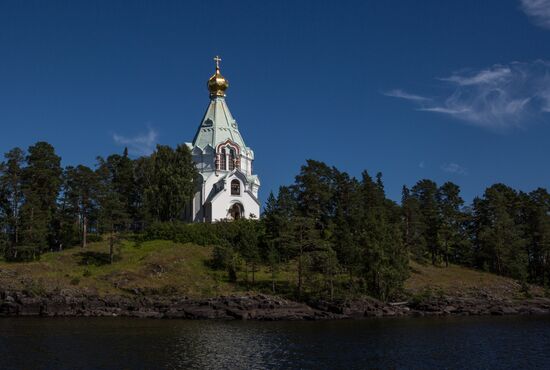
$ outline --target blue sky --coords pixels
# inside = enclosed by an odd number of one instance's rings
[[[147,153],[158,143],[173,145],[191,140],[209,101],[205,83],[213,71],[213,55],[222,55],[222,71],[231,84],[226,98],[246,141],[256,152],[255,170],[262,179],[261,196],[265,200],[269,191],[291,182],[307,158],[319,159],[357,176],[365,169],[373,173],[382,170],[388,195],[398,201],[402,184],[412,185],[421,178],[430,178],[439,183],[450,180],[460,185],[467,201],[497,181],[528,192],[539,186],[550,187],[550,0],[296,1],[193,1],[87,1],[0,1],[0,151],[46,139],[55,146],[65,165],[81,163],[93,166],[96,156],[120,152],[126,144],[134,155]]]

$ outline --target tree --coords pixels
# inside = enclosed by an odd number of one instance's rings
[[[438,189],[436,183],[430,180],[425,179],[420,181],[412,188],[411,195],[417,199],[420,218],[420,231],[421,237],[416,241],[424,244],[416,248],[424,250],[431,258],[431,263],[435,265],[441,252],[439,241],[440,216],[438,206],[437,197]]]
[[[361,195],[359,189],[359,184],[355,178],[351,178],[346,172],[335,172],[335,182],[334,203],[335,211],[331,234],[332,247],[341,265],[348,272],[350,289],[353,285],[353,279],[360,267],[360,256],[361,252],[360,237],[361,218],[363,217],[361,203]]]
[[[402,206],[403,230],[403,236],[404,246],[411,257],[417,260],[421,260],[424,258],[425,246],[425,241],[422,234],[423,231],[420,212],[420,208],[418,199],[412,196],[409,189],[405,186],[402,187],[402,198],[401,202]]]
[[[15,248],[19,245],[20,240],[20,214],[24,201],[23,186],[23,182],[22,178],[25,161],[25,153],[19,148],[15,148],[4,154],[5,160],[1,165],[0,184],[0,188],[2,192],[1,197],[0,205],[2,212],[2,217],[5,225],[5,229],[8,235],[8,251],[13,252]]]
[[[477,266],[503,275],[507,275],[523,281],[527,278],[527,265],[526,242],[523,236],[523,227],[519,221],[520,207],[518,194],[514,189],[502,184],[496,184],[486,189],[483,198],[475,198],[474,203],[474,213],[477,248],[476,254]]]
[[[464,250],[468,247],[468,238],[464,231],[465,216],[461,210],[464,202],[460,195],[460,190],[459,186],[451,182],[447,182],[438,189],[437,198],[440,216],[440,226],[438,232],[439,242],[447,268],[450,260],[455,263],[460,262],[464,263],[466,258]]]
[[[284,248],[289,251],[291,255],[297,260],[297,293],[298,297],[302,297],[304,285],[304,277],[307,267],[305,259],[308,254],[315,251],[321,240],[319,231],[315,226],[315,221],[311,218],[300,216],[296,216],[292,218],[288,228],[282,231],[281,237],[283,242]]]
[[[333,169],[332,169],[322,162],[311,160],[307,160],[306,165],[301,167],[300,174],[296,176],[295,183],[292,190],[295,191],[298,209],[302,216],[310,218],[314,221],[316,227],[322,231],[328,228],[330,219],[333,215],[334,209],[333,201],[334,197]]]
[[[100,228],[102,232],[108,234],[109,248],[109,258],[111,265],[114,261],[114,256],[115,248],[120,242],[119,233],[125,229],[128,222],[128,216],[126,206],[121,195],[116,189],[116,182],[113,181],[115,177],[108,163],[99,158],[99,165],[96,171],[98,182],[98,194],[97,198],[100,206],[99,219]]]
[[[546,189],[539,188],[528,194],[523,194],[523,198],[525,233],[525,237],[527,245],[529,279],[533,282],[548,287],[550,284],[550,195]]]
[[[45,142],[38,142],[28,149],[28,154],[26,158],[27,165],[22,172],[22,190],[25,200],[21,210],[21,214],[23,230],[23,242],[29,246],[36,247],[39,252],[58,243],[55,239],[54,220],[57,205],[56,201],[60,190],[62,169],[61,168],[61,158],[55,154],[54,147]]]
[[[76,224],[78,231],[80,244],[84,249],[87,245],[87,236],[89,228],[90,220],[97,217],[96,212],[99,206],[98,202],[99,190],[99,181],[98,174],[88,167],[79,164],[76,168],[70,166],[65,169],[64,174],[64,203],[63,210],[70,220],[72,220],[72,224]]]
[[[362,178],[361,187],[363,214],[361,225],[361,245],[363,246],[361,256],[361,272],[365,282],[367,292],[384,300],[388,299],[401,289],[408,274],[408,257],[402,243],[401,224],[401,216],[397,206],[386,198],[382,182],[381,175],[377,175],[377,182],[373,181],[369,174],[365,171]]]
[[[157,221],[164,222],[178,220],[182,218],[184,209],[191,199],[195,189],[195,184],[194,182],[198,175],[192,160],[191,154],[186,145],[179,145],[175,150],[167,146],[158,145],[156,152],[152,154],[151,158],[152,162],[145,189],[145,195],[152,217]]]
[[[256,267],[260,259],[260,253],[258,244],[259,240],[259,234],[258,229],[259,225],[257,221],[242,219],[234,222],[235,232],[233,243],[236,249],[243,258],[245,263],[245,280],[248,285],[248,279],[249,265],[252,270],[252,284],[255,284],[255,277]]]

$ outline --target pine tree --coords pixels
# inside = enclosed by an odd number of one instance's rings
[[[127,229],[128,219],[127,210],[123,195],[120,194],[116,187],[116,173],[113,173],[112,168],[109,163],[104,161],[99,158],[99,164],[96,173],[98,180],[98,186],[97,199],[100,207],[99,220],[100,231],[108,235],[109,247],[109,258],[111,265],[114,261],[115,248],[120,244],[120,238],[119,233]]]
[[[437,196],[438,189],[436,183],[430,180],[425,179],[418,182],[412,189],[412,197],[417,198],[420,218],[420,230],[421,238],[418,239],[419,246],[417,248],[425,251],[430,257],[432,265],[435,265],[441,253],[441,249],[439,241],[440,216],[438,207]]]
[[[322,162],[311,160],[307,160],[306,165],[301,167],[300,174],[296,176],[295,183],[293,187],[296,197],[298,208],[302,216],[310,218],[313,220],[317,228],[322,231],[328,229],[330,220],[333,215],[334,209],[334,184],[333,180],[334,174],[334,170]]]
[[[361,199],[358,182],[355,178],[351,179],[347,173],[335,172],[335,189],[334,196],[335,212],[331,234],[332,247],[342,266],[346,270],[349,277],[349,284],[351,289],[353,285],[353,279],[360,268],[360,253],[361,255],[360,234],[361,220],[362,216]]]
[[[519,197],[515,190],[502,184],[497,184],[488,188],[481,199],[477,198],[474,202],[474,216],[476,224],[476,234],[477,250],[476,257],[478,266],[503,275],[507,275],[525,281],[527,273],[527,263],[526,242],[523,236],[523,228],[519,220]]]
[[[54,147],[45,142],[39,142],[28,149],[28,154],[26,158],[27,165],[22,174],[22,190],[25,198],[25,202],[21,210],[23,242],[29,246],[35,247],[38,253],[44,250],[49,246],[59,244],[55,239],[56,233],[54,229],[54,218],[56,211],[57,203],[56,203],[60,188],[62,171],[61,166],[61,158],[55,154]]]
[[[524,208],[525,238],[527,243],[529,279],[533,282],[548,287],[550,284],[550,195],[546,189],[539,188],[524,196]]]
[[[148,179],[145,190],[145,196],[147,200],[147,204],[151,207],[150,211],[154,220],[162,222],[180,220],[183,216],[184,209],[191,199],[195,188],[195,181],[197,177],[197,172],[193,163],[190,151],[185,145],[179,145],[175,150],[167,146],[158,145],[156,152],[151,155],[152,164],[149,168],[151,172],[148,176]]]
[[[401,289],[408,272],[408,257],[402,242],[400,214],[398,207],[392,202],[386,199],[383,186],[381,175],[377,175],[377,182],[373,181],[365,170],[361,184],[362,204],[364,212],[362,220],[361,233],[362,254],[361,256],[362,270],[367,292],[385,300],[392,296]]]
[[[457,263],[465,263],[467,258],[467,252],[464,251],[469,248],[468,243],[468,237],[464,229],[465,216],[461,209],[464,203],[463,199],[460,196],[460,187],[452,182],[447,182],[438,189],[437,198],[440,216],[440,226],[438,231],[439,243],[447,268],[450,261]]]
[[[1,164],[0,185],[2,193],[0,202],[2,217],[7,235],[7,247],[6,251],[9,255],[13,255],[20,242],[20,213],[24,202],[23,185],[23,173],[25,162],[25,153],[19,148],[14,148],[4,155],[6,161]]]
[[[98,174],[86,166],[80,165],[75,168],[70,166],[65,169],[64,174],[63,188],[64,188],[63,194],[64,204],[62,208],[64,216],[75,225],[79,235],[79,242],[84,249],[87,245],[87,237],[89,229],[90,221],[97,217],[96,213],[99,206],[98,201],[99,191],[99,181]]]

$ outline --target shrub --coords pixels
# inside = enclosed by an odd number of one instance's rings
[[[101,235],[99,234],[88,234],[87,237],[87,241],[90,242],[101,242],[103,239]]]

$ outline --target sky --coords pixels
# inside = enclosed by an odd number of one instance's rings
[[[388,197],[399,201],[402,187],[427,177],[440,184],[450,180],[461,186],[463,196],[468,202],[498,181],[524,191],[550,186],[550,0],[504,0],[264,1],[29,1],[4,0],[0,2],[0,149],[1,153],[17,146],[25,148],[37,141],[50,141],[66,165],[85,164],[93,167],[97,157],[122,152],[126,145],[134,157],[151,153],[157,143],[174,146],[192,140],[209,101],[206,82],[214,70],[213,56],[220,54],[222,73],[230,82],[226,100],[247,144],[255,151],[255,172],[260,176],[262,201],[280,186],[291,183],[306,159],[317,159],[355,176],[382,171]]]

